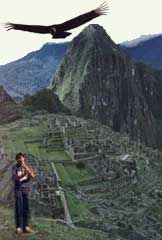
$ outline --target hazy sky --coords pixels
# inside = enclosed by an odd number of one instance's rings
[[[142,35],[147,34],[162,33],[162,26],[161,22],[162,18],[162,0],[156,0],[152,1],[144,0],[110,0],[108,1],[110,8],[108,15],[97,18],[90,23],[97,23],[103,26],[114,41],[117,43],[136,38]],[[93,9],[95,8],[103,2],[103,0],[30,0],[0,0],[0,23],[8,22],[49,25],[56,23],[60,23],[71,18]],[[0,27],[0,65],[18,59],[31,51],[39,49],[46,42],[55,42],[57,41],[52,39],[50,35],[42,35],[16,31],[7,31]],[[66,40],[70,40],[78,34],[87,24],[80,27],[76,30],[72,30],[73,35]]]

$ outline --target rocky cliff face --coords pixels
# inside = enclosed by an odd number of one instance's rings
[[[140,140],[144,142],[148,145],[162,147],[160,124],[162,113],[162,87],[161,85],[162,73],[142,64],[134,64],[123,50],[112,41],[103,28],[98,25],[90,25],[74,39],[63,60],[50,86],[58,95],[61,101],[75,114],[81,115],[87,118],[95,118],[103,123],[111,126],[115,131],[126,132],[134,139]]]
[[[40,90],[48,86],[51,79],[62,59],[68,46],[68,43],[64,43],[58,44],[52,43],[54,44],[45,44],[40,50],[30,53],[26,56],[18,60],[0,67],[0,84],[3,85],[10,95],[17,98],[23,98],[27,94],[31,95]]]
[[[10,122],[15,120],[21,117],[20,107],[17,104],[8,94],[2,86],[0,86],[0,124]]]

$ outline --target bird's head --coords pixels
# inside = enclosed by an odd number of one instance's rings
[[[51,27],[50,32],[52,35],[53,37],[56,33],[56,28],[55,27]]]

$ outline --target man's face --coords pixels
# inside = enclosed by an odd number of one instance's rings
[[[22,156],[20,156],[17,160],[18,163],[21,164],[22,164],[22,162],[26,159]]]

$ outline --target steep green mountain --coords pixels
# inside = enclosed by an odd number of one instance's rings
[[[156,68],[161,69],[162,67],[162,35],[158,34],[160,35],[150,36],[150,39],[148,35],[148,39],[139,40],[136,44],[134,41],[127,42],[122,44],[122,46],[128,54],[135,62],[139,62],[139,61],[152,66]]]
[[[54,44],[46,43],[40,50],[30,53],[21,59],[2,66],[0,66],[0,84],[4,86],[8,92],[12,97],[21,98],[25,95],[28,94],[32,95],[39,90],[44,88],[48,86],[51,78],[55,72],[63,57],[68,46],[68,43],[59,43],[61,44],[52,43]]]
[[[62,102],[70,109],[73,114],[84,116],[86,118],[93,118],[112,127],[115,131],[128,132],[132,139],[137,139],[146,143],[147,145],[162,148],[161,133],[161,123],[162,113],[161,109],[162,101],[162,72],[151,68],[143,64],[134,64],[120,46],[116,45],[107,34],[105,30],[100,25],[89,25],[74,39],[54,77],[50,86],[56,93]]]
[[[0,86],[0,124],[13,121],[21,117],[21,113],[20,108],[17,103],[13,100],[2,86]]]

